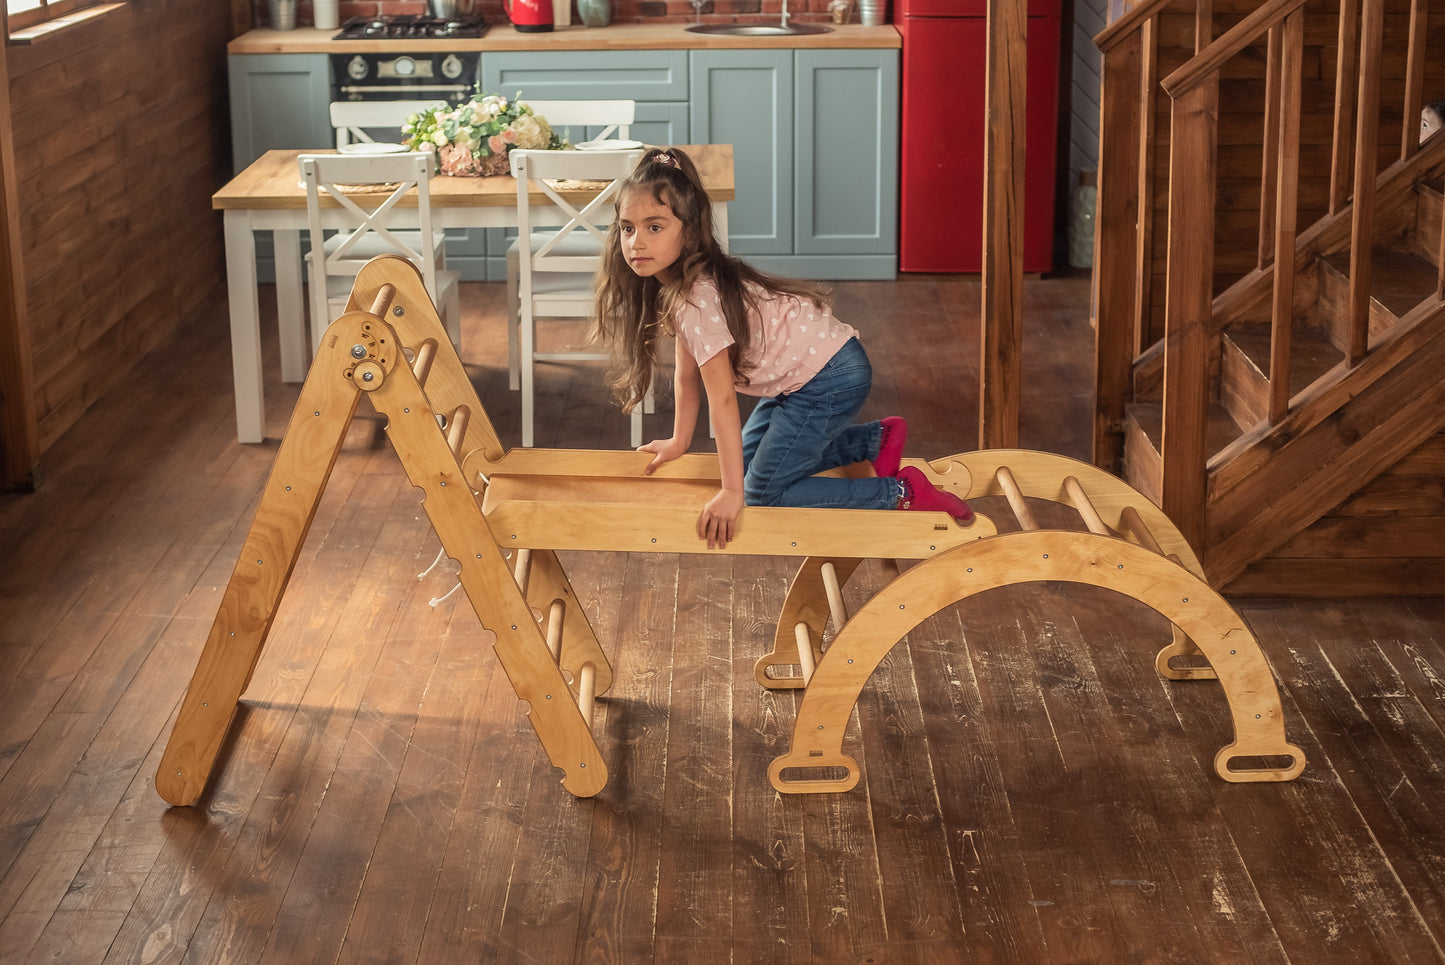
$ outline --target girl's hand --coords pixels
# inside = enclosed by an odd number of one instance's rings
[[[744,505],[744,497],[742,492],[728,489],[723,489],[706,504],[700,514],[697,523],[697,536],[708,541],[708,549],[725,548],[728,542],[735,538],[737,531],[737,519]]]
[[[668,462],[673,460],[686,453],[688,448],[687,444],[674,437],[663,440],[654,440],[639,447],[637,451],[650,453],[654,455],[653,459],[644,470],[645,475],[652,475],[657,468]]]

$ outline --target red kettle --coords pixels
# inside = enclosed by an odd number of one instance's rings
[[[504,0],[504,5],[507,15],[518,32],[548,32],[553,30],[553,21],[552,0]]]

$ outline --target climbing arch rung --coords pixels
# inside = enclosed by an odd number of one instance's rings
[[[1108,536],[1113,534],[1111,529],[1107,526],[1076,478],[1068,475],[1064,480],[1064,487],[1075,508],[1079,513],[1089,531],[1094,534]]]
[[[1121,515],[1124,525],[1135,537],[1143,547],[1162,556],[1164,552],[1160,544],[1135,507],[1127,506],[1122,511]]]
[[[1008,466],[999,466],[995,473],[995,477],[1022,529],[1026,531],[1038,530],[1038,526],[1018,484]]]
[[[802,682],[805,688],[810,680],[816,667],[815,657],[808,623],[799,621],[794,627],[795,640],[797,645]]]
[[[820,574],[827,598],[835,633],[841,630],[849,618],[837,574],[835,565],[830,561],[822,564]]]

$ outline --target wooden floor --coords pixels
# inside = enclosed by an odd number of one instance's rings
[[[932,618],[895,648],[865,689],[845,747],[864,767],[859,787],[841,796],[778,796],[764,773],[789,742],[797,696],[760,690],[752,678],[796,560],[570,554],[563,559],[617,672],[596,724],[612,781],[596,799],[575,800],[559,786],[464,597],[431,564],[439,544],[374,420],[349,436],[210,792],[198,808],[167,809],[151,787],[159,755],[247,527],[297,389],[268,380],[268,444],[236,445],[224,305],[149,359],[46,456],[40,492],[0,497],[0,962],[615,962],[622,963],[1233,962],[1445,962],[1445,598],[1238,602],[1281,684],[1288,738],[1306,751],[1309,768],[1292,784],[1229,785],[1214,774],[1211,759],[1232,735],[1217,683],[1163,681],[1152,668],[1168,628],[1158,615],[1106,592],[1039,584],[1002,590]],[[977,281],[919,277],[839,286],[839,315],[863,329],[877,377],[866,415],[907,414],[916,456],[970,449],[976,436]],[[1084,279],[1029,282],[1024,445],[1087,456],[1091,350]],[[604,409],[597,379],[544,369],[539,443],[625,446],[628,420]],[[466,342],[476,383],[504,435],[516,440],[518,406],[505,384],[499,286],[466,285]],[[891,564],[867,563],[848,589],[855,602],[891,579]],[[274,333],[265,342],[269,373],[277,371]]]

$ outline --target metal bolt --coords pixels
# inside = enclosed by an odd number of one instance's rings
[[[403,317],[405,313],[404,307],[398,305],[393,308],[393,313],[394,317]]]
[[[362,377],[363,381],[370,382],[374,380],[374,373],[369,371],[364,373]]]
[[[358,359],[362,359],[366,357],[367,351],[364,345],[360,344],[357,344],[352,347],[351,352],[352,357]]]

